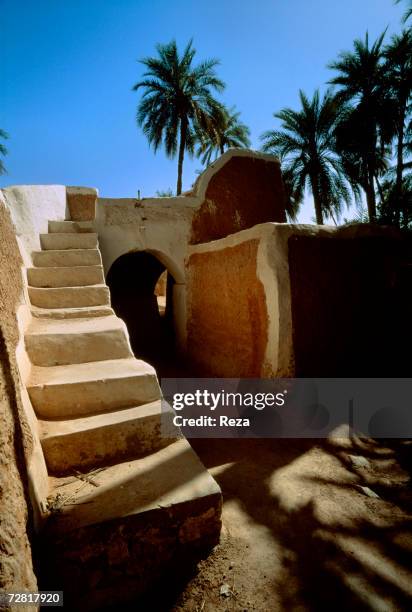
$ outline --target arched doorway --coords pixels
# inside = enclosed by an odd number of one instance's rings
[[[124,320],[128,328],[131,344],[136,357],[145,359],[158,369],[162,369],[162,364],[169,359],[174,350],[173,307],[173,287],[175,280],[168,270],[165,292],[161,290],[159,280],[167,269],[163,263],[152,253],[141,251],[128,253],[119,257],[112,265],[107,275],[106,281],[111,293],[112,306],[118,316]]]

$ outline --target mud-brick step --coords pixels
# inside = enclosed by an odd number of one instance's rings
[[[34,317],[46,319],[62,319],[83,318],[87,318],[103,316],[114,315],[114,312],[111,307],[108,305],[79,307],[71,308],[42,308],[31,305],[31,312]]]
[[[72,287],[96,285],[104,283],[103,267],[99,265],[93,266],[41,267],[28,268],[27,273],[28,285],[35,287],[45,288],[68,287]]]
[[[69,232],[67,233],[60,233],[40,234],[40,243],[43,250],[86,249],[93,249],[97,247],[97,233],[73,233]]]
[[[163,435],[163,428],[167,426],[168,432],[173,431],[172,420],[174,413],[170,410],[162,412],[161,399],[157,401],[131,408],[126,408],[106,413],[86,417],[55,421],[39,420],[41,442],[49,473],[54,474],[67,474],[75,470],[86,471],[102,465],[109,465],[131,459],[135,459],[156,451],[174,441],[173,437]],[[179,436],[179,430],[174,427],[175,439]]]
[[[104,284],[81,287],[68,287],[48,288],[28,287],[28,292],[31,304],[37,307],[49,309],[74,308],[110,305],[110,293],[108,287]]]
[[[48,221],[48,233],[93,233],[93,227],[91,221],[71,221],[66,220],[62,221]]]
[[[43,550],[47,550],[47,561],[53,567],[59,588],[64,590],[65,601],[79,611],[97,610],[112,603],[120,610],[123,602],[139,596],[172,567],[181,568],[186,559],[198,558],[218,542],[221,525],[221,490],[185,439],[181,439],[143,458],[111,466],[91,475],[90,483],[71,477],[51,479],[53,497],[60,495],[70,501],[59,506],[59,512],[54,514],[42,541]]]
[[[33,365],[44,366],[67,365],[113,359],[121,359],[133,356],[128,339],[127,330],[124,322],[115,316],[107,316],[88,319],[55,320],[33,319],[25,334],[25,344],[28,355]]]
[[[61,249],[54,249],[42,251],[36,251],[32,252],[32,259],[34,266],[61,267],[101,265],[101,256],[99,250],[96,248],[91,248],[89,249],[75,249],[71,250]]]
[[[154,368],[146,362],[132,358],[127,358],[61,366],[47,367],[33,367],[27,387],[30,398],[36,413],[44,419],[63,419],[109,411],[118,408],[137,406],[160,398],[160,389]]]

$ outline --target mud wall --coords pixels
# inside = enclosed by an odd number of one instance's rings
[[[236,377],[266,377],[291,375],[293,371],[293,348],[291,342],[291,316],[289,274],[287,258],[287,240],[292,227],[285,224],[266,223],[237,233],[222,239],[190,247],[187,262],[187,352],[191,363],[199,374],[207,376]]]
[[[273,156],[266,156],[262,154],[252,154],[240,151],[233,151],[233,156],[220,158],[210,172],[206,171],[192,193],[201,195],[202,204],[193,216],[191,240],[192,245],[222,238],[236,232],[267,222],[286,222],[285,205],[285,198],[279,163]]]
[[[411,339],[408,322],[408,313],[412,299],[412,275],[403,238],[389,229],[363,225],[342,228],[266,223],[222,239],[190,247],[187,262],[187,350],[189,358],[199,375],[225,377],[283,377],[410,376],[408,352]]]
[[[19,388],[21,383],[18,375],[15,353],[19,337],[16,315],[17,307],[21,303],[23,290],[20,267],[22,263],[10,217],[3,198],[0,192],[0,322],[0,555],[0,590],[36,590],[36,578],[33,571],[30,541],[31,533],[28,506],[27,481],[25,455],[31,454],[32,444],[31,434],[23,412]]]
[[[131,199],[98,198],[95,230],[98,234],[104,269],[107,274],[114,262],[121,256],[134,251],[142,251],[155,256],[165,267],[174,281],[172,295],[175,335],[178,346],[184,353],[187,339],[187,295],[185,261],[191,244],[205,243],[226,237],[265,222],[284,222],[286,218],[283,185],[278,161],[272,156],[245,149],[230,149],[200,175],[192,190],[177,197]]]
[[[351,227],[337,232],[333,237],[294,235],[289,240],[289,263],[291,279],[291,299],[296,376],[313,377],[410,377],[411,369],[409,356],[411,337],[409,313],[412,295],[412,276],[404,241],[389,235],[351,235]]]
[[[190,314],[188,332],[188,345],[192,362],[204,374],[227,377],[236,376],[259,377],[267,343],[268,329],[268,316],[264,288],[257,274],[257,259],[259,243],[257,239],[251,239],[234,246],[229,246],[214,252],[196,253],[189,258]]]

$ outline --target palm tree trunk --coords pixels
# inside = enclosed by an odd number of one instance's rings
[[[366,188],[366,194],[368,213],[370,223],[376,223],[376,199],[374,185],[374,173],[369,169],[368,174]]]
[[[314,205],[316,218],[316,222],[319,226],[324,224],[322,207],[319,195],[318,188],[317,177],[314,175],[310,176],[312,192],[314,200]]]
[[[385,203],[385,199],[381,184],[378,178],[378,176],[375,176],[375,179],[380,199],[383,205]]]
[[[400,195],[402,187],[403,169],[403,160],[404,138],[404,113],[402,110],[399,124],[399,128],[397,146],[397,157],[396,180],[396,192]]]
[[[331,208],[329,211],[331,217],[333,221],[335,226],[337,226],[338,225],[332,210]]]
[[[398,131],[397,152],[396,182],[395,191],[396,196],[395,199],[397,207],[395,212],[397,224],[400,225],[400,203],[402,195],[403,169],[404,132],[404,126],[407,102],[401,99],[400,104],[400,111]],[[403,211],[403,220],[405,225],[407,225],[407,221],[408,211],[404,206]]]
[[[365,144],[367,144],[367,151],[363,155],[363,162],[365,170],[365,184],[364,188],[366,197],[368,211],[369,223],[376,223],[376,200],[374,180],[376,173],[377,139],[377,128],[372,118],[371,117],[366,125],[366,135]]]
[[[180,195],[182,191],[182,177],[183,165],[184,153],[186,145],[187,121],[186,117],[181,119],[180,130],[180,138],[178,160],[178,173],[176,193],[178,195]]]
[[[376,220],[376,204],[374,190],[372,186],[372,189],[369,183],[366,194],[368,212],[369,220],[370,223],[374,223]]]

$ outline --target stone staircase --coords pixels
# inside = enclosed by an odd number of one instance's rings
[[[42,549],[46,559],[45,574],[54,573],[55,581],[50,587],[65,590],[65,597],[78,609],[92,609],[138,595],[155,581],[175,559],[196,554],[219,541],[221,494],[218,486],[200,462],[188,443],[177,431],[175,437],[161,437],[161,394],[155,370],[148,364],[133,357],[125,323],[116,316],[110,306],[109,290],[105,283],[97,236],[92,230],[92,222],[49,221],[49,233],[40,236],[41,251],[32,253],[33,267],[27,269],[28,292],[33,316],[25,335],[26,350],[32,366],[27,389],[38,420],[40,439],[49,474],[50,492]]]

